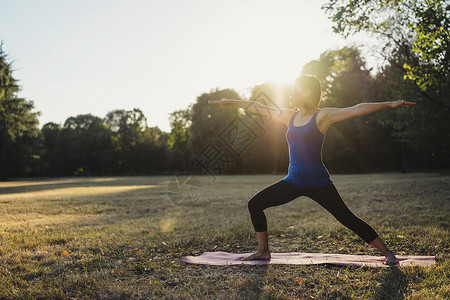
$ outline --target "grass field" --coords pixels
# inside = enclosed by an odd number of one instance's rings
[[[198,176],[202,187],[199,199],[186,198],[176,204],[170,201],[167,192],[170,176],[151,177],[63,178],[0,182],[0,299],[29,298],[76,299],[168,298],[262,299],[350,299],[450,299],[450,233],[450,173],[404,174],[390,173],[361,175],[333,175],[332,179],[350,209],[374,228],[396,254],[415,255],[435,255],[438,261],[433,267],[363,268],[326,265],[302,265],[298,266],[272,265],[211,266],[187,264],[179,261],[184,255],[198,255],[205,251],[254,252],[257,244],[247,207],[247,200],[264,187],[281,179],[284,175],[219,176],[215,182],[208,176]],[[269,228],[269,243],[272,252],[310,252],[382,255],[336,220],[318,204],[306,197],[299,197],[290,203],[265,210]],[[179,195],[185,195],[187,190],[182,190]]]

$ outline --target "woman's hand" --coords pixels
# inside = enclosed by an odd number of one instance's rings
[[[221,106],[227,105],[231,105],[234,100],[232,99],[223,99],[219,100],[215,100],[217,101],[209,100],[208,99],[208,104],[223,105]]]
[[[391,102],[390,107],[391,108],[395,108],[400,106],[407,107],[411,105],[415,105],[415,103],[413,102],[408,102],[404,100],[398,100],[400,101],[395,101]]]

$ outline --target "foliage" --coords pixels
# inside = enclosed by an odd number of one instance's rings
[[[211,172],[215,173],[220,171],[210,170],[209,165],[205,167],[197,163],[197,159],[201,159],[203,150],[206,149],[211,142],[216,146],[220,153],[229,156],[225,149],[225,145],[218,145],[218,136],[239,114],[238,108],[231,106],[219,106],[208,104],[208,100],[219,100],[224,98],[231,99],[240,99],[240,97],[234,90],[228,89],[220,90],[216,88],[208,93],[204,93],[198,97],[196,101],[191,107],[191,123],[189,133],[189,138],[187,142],[187,146],[189,153],[189,168],[194,171],[198,170],[200,173]],[[233,166],[240,168],[242,162],[238,162]]]
[[[14,170],[14,174],[25,176],[32,174],[42,174],[46,167],[45,163],[41,161],[41,157],[45,152],[43,145],[43,140],[38,125],[39,123],[37,118],[41,112],[33,112],[34,107],[34,103],[25,99],[16,97],[20,89],[16,80],[12,75],[12,62],[7,63],[8,57],[2,48],[3,42],[0,45],[0,140],[1,144],[0,153],[0,176],[4,179],[8,178],[9,174],[8,169],[12,167]]]
[[[106,155],[105,154],[110,146],[110,134],[106,127],[103,123],[101,119],[90,114],[86,114],[68,118],[65,122],[57,139],[57,147],[64,157],[63,170],[64,174],[72,174],[76,175],[81,174],[102,174],[106,173],[101,169],[105,162]],[[109,159],[107,163],[112,162]]]
[[[402,65],[405,71],[404,77],[414,81],[424,91],[429,88],[441,93],[449,92],[450,54],[450,2],[438,0],[330,0],[321,7],[330,17],[334,23],[333,28],[334,32],[341,33],[344,37],[363,31],[373,34],[382,39],[385,44],[382,53],[386,54],[385,58],[389,58],[393,48],[403,47],[407,48],[412,61]]]
[[[168,145],[170,153],[169,165],[167,166],[172,170],[183,170],[185,171],[189,169],[189,157],[188,140],[190,136],[190,130],[192,114],[192,103],[187,109],[183,110],[178,110],[171,113],[169,118],[171,130],[168,136]]]
[[[398,140],[407,145],[417,160],[417,165],[422,168],[435,167],[447,168],[450,164],[450,141],[447,137],[450,127],[447,117],[450,112],[450,102],[448,96],[450,92],[449,66],[450,60],[449,44],[450,40],[449,32],[450,24],[450,5],[449,1],[429,0],[365,0],[361,1],[339,0],[330,0],[322,7],[334,22],[333,30],[345,36],[363,31],[372,34],[378,38],[382,47],[381,51],[373,50],[386,59],[387,64],[377,76],[380,83],[378,91],[383,91],[383,97],[394,100],[404,99],[417,102],[417,105],[409,110],[397,110],[382,122]],[[407,84],[412,81],[414,85]]]
[[[51,167],[53,174],[62,175],[93,175],[136,174],[149,174],[162,172],[166,166],[166,152],[167,136],[158,127],[148,127],[146,118],[141,110],[135,109],[129,111],[121,110],[115,110],[108,113],[104,119],[88,114],[68,118],[62,128],[57,124],[48,123],[43,126],[42,130],[46,139],[46,144],[49,154],[46,158]]]

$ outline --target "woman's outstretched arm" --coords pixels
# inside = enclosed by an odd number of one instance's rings
[[[224,105],[232,105],[245,110],[251,113],[257,114],[268,118],[272,120],[286,124],[294,112],[294,109],[282,108],[278,108],[264,105],[258,102],[254,101],[241,100],[229,99],[224,99],[215,101],[209,100],[207,104]]]
[[[409,102],[402,100],[398,100],[400,101],[384,102],[364,103],[360,103],[356,105],[350,107],[342,108],[325,108],[321,109],[324,113],[324,117],[328,122],[330,124],[342,121],[353,117],[367,114],[386,108],[393,108],[401,106],[406,107],[416,104],[413,102]]]

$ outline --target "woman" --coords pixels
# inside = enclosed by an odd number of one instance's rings
[[[288,175],[284,178],[260,191],[249,200],[248,207],[256,234],[258,242],[258,250],[242,260],[267,260],[271,257],[268,245],[267,224],[265,215],[263,211],[265,208],[285,204],[300,196],[306,196],[314,200],[331,213],[338,221],[361,237],[364,241],[381,251],[386,258],[384,264],[397,265],[399,261],[391,250],[389,250],[371,226],[353,214],[343,201],[330,178],[329,174],[322,161],[322,147],[326,132],[330,125],[353,117],[371,113],[386,108],[407,107],[416,103],[403,101],[389,102],[361,103],[354,106],[343,108],[319,108],[322,95],[320,81],[313,75],[302,75],[296,79],[289,95],[290,105],[296,109],[279,108],[269,107],[254,101],[244,101],[229,99],[224,99],[217,101],[209,101],[210,104],[225,105],[232,105],[270,118],[287,126],[286,138],[289,146],[289,162]]]

